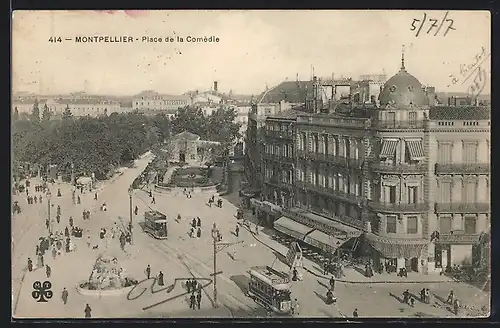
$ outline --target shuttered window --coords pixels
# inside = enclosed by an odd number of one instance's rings
[[[323,152],[324,154],[328,154],[329,153],[329,149],[328,136],[326,135],[324,136],[323,137]]]
[[[477,218],[474,216],[466,216],[464,220],[464,232],[467,234],[476,234],[477,232],[477,226],[476,228],[477,222]]]
[[[439,232],[443,234],[448,234],[451,232],[452,228],[452,217],[450,216],[441,216],[439,219],[439,228],[440,228]]]
[[[477,188],[476,181],[474,180],[465,180],[463,186],[463,202],[468,204],[477,202],[476,201],[476,192]]]
[[[478,148],[475,142],[469,142],[463,144],[463,160],[465,164],[475,164],[477,161],[477,156]]]
[[[418,233],[418,220],[416,216],[411,216],[407,217],[407,233],[410,234],[414,234]]]
[[[443,203],[447,203],[451,202],[452,189],[452,185],[451,181],[441,181],[439,185],[440,193],[440,201]]]
[[[417,191],[418,191],[416,186],[409,186],[407,190],[408,196],[408,204],[416,204],[418,201],[418,196]]]
[[[397,220],[396,216],[387,216],[386,233],[396,233],[397,231]]]
[[[452,144],[450,143],[438,143],[438,149],[437,160],[438,164],[451,164],[452,162]]]

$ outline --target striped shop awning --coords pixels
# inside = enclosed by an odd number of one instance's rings
[[[422,140],[418,139],[420,140],[406,140],[406,144],[411,160],[421,160],[425,158],[425,155],[423,147]]]
[[[399,141],[397,140],[383,140],[382,148],[380,153],[380,157],[390,157],[395,155],[396,149],[397,146]]]

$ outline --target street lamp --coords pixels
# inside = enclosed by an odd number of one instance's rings
[[[49,234],[52,233],[51,214],[50,216],[51,202],[51,196],[52,196],[50,191],[48,188],[46,195],[48,207],[48,221],[49,225],[48,226],[49,230]]]
[[[131,244],[132,242],[132,215],[133,211],[132,206],[133,206],[132,202],[133,192],[134,191],[132,187],[129,187],[128,191],[129,195],[129,231],[131,239]]]
[[[217,245],[219,233],[219,231],[217,228],[215,223],[214,222],[212,230],[213,246],[213,266],[214,284],[213,293],[214,307],[216,308],[218,307],[217,296],[217,288],[216,284],[217,278],[217,262],[216,258],[217,250]]]

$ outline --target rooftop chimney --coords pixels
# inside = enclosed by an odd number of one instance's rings
[[[216,93],[218,90],[218,85],[217,81],[214,81],[213,84],[213,88]]]

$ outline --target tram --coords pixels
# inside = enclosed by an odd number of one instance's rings
[[[167,219],[166,215],[157,211],[147,211],[144,215],[144,224],[143,228],[145,232],[157,239],[167,239],[168,232],[167,225]]]
[[[288,274],[278,271],[268,266],[260,266],[258,267],[252,267],[250,271],[249,270],[250,278],[248,292],[248,296],[252,298],[258,303],[262,305],[266,308],[280,314],[288,314],[292,311],[291,290],[291,282]]]

